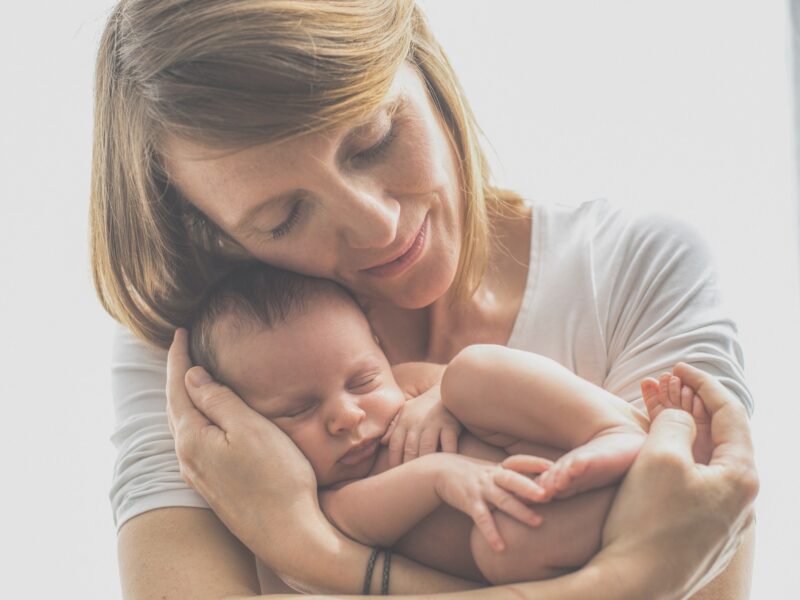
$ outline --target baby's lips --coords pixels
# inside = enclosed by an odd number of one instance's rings
[[[400,415],[400,411],[399,410],[390,423],[389,427],[384,435],[381,439],[380,444],[383,445],[388,445],[392,434],[393,433]]]

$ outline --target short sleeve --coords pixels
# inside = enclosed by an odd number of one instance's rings
[[[147,345],[122,326],[115,327],[112,355],[112,389],[115,413],[115,426],[111,439],[118,453],[114,469],[110,498],[117,528],[130,518],[153,509],[178,506],[189,507],[208,507],[204,500],[184,482],[180,475],[173,439],[169,430],[166,414],[166,351]]]
[[[678,362],[687,362],[714,375],[739,398],[751,415],[754,402],[744,380],[743,359],[734,322],[725,314],[710,250],[700,234],[690,225],[665,215],[648,215],[624,218],[622,224],[610,222],[620,219],[620,213],[615,213],[597,232],[605,249],[596,256],[602,256],[605,263],[594,265],[598,307],[606,308],[605,319],[600,324],[605,336],[607,352],[607,375],[602,387],[641,407],[640,380],[669,371]],[[616,233],[603,237],[603,226]]]

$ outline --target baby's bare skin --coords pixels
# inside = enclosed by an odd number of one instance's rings
[[[536,480],[546,490],[533,507],[543,518],[543,525],[533,528],[496,510],[494,514],[497,526],[507,545],[501,553],[492,548],[473,526],[472,519],[448,506],[441,506],[410,531],[395,545],[398,551],[425,564],[476,581],[488,580],[495,583],[552,577],[585,564],[599,548],[602,527],[618,482],[632,463],[645,436],[646,418],[622,400],[583,380],[544,357],[493,346],[479,346],[462,353],[448,365],[442,387],[442,403],[470,431],[462,434],[458,449],[460,454],[499,463],[516,454],[509,464],[521,472],[541,473],[541,456],[556,462]],[[388,469],[388,455],[381,454],[371,475]]]

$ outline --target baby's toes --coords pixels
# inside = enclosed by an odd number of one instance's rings
[[[650,419],[653,420],[663,408],[659,400],[659,384],[657,380],[652,378],[646,378],[640,383],[640,387],[644,403],[649,415]]]
[[[556,492],[554,484],[554,474],[555,466],[553,466],[537,477],[535,481],[545,492],[545,498],[551,498]]]
[[[585,473],[591,460],[589,456],[585,454],[575,454],[571,459],[568,469],[569,469],[568,473],[571,479],[579,477]]]
[[[669,373],[663,373],[659,378],[659,401],[666,407],[673,408],[674,405],[671,401],[670,396],[670,392],[669,388],[671,376]]]
[[[575,468],[575,457],[571,456],[564,461],[559,466],[557,473],[555,473],[555,488],[560,492],[566,490],[569,486],[572,480],[572,476],[573,468]]]

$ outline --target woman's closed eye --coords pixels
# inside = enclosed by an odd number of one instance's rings
[[[389,148],[396,137],[396,131],[393,121],[386,134],[382,137],[380,141],[372,146],[355,154],[352,160],[359,164],[366,163],[378,160]],[[294,227],[300,220],[305,207],[305,203],[302,198],[297,198],[292,203],[290,211],[286,219],[279,225],[269,231],[270,240],[276,240],[290,233]]]
[[[279,225],[269,231],[270,239],[275,240],[285,235],[290,232],[300,219],[301,216],[304,209],[304,203],[301,198],[297,198],[293,202],[289,213],[286,219]]]
[[[353,156],[352,160],[360,164],[376,160],[388,150],[397,136],[395,122],[393,119],[385,135],[375,144],[364,150],[360,151]]]

